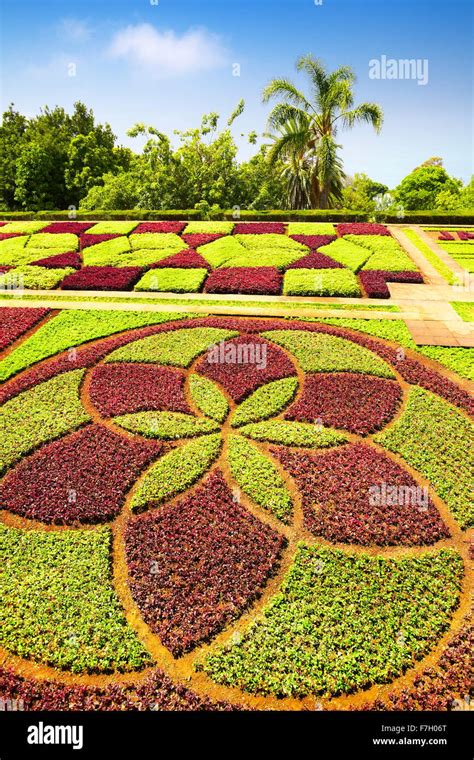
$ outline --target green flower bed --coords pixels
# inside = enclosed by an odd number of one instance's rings
[[[77,428],[89,420],[89,416],[80,402],[79,389],[85,370],[75,370],[56,377],[20,394],[0,406],[0,427],[2,434],[0,441],[0,474],[3,474],[10,465],[39,446]]]
[[[302,255],[308,254],[308,247],[284,235],[271,233],[269,234],[239,234],[234,237],[242,246],[249,250],[257,252],[261,250],[266,251],[274,251],[285,250],[300,251]]]
[[[474,437],[474,426],[462,413],[436,395],[415,386],[410,391],[408,402],[400,418],[387,430],[375,436],[374,440],[389,450],[401,456],[422,475],[429,481],[438,494],[446,502],[462,529],[474,524],[474,504],[472,500],[472,475],[474,471],[474,461],[471,448],[466,445]]]
[[[129,344],[118,349],[109,355],[106,361],[113,361],[156,362],[156,363],[181,367],[188,367],[195,358],[217,343],[237,336],[238,332],[217,328],[185,328],[178,331],[172,331],[146,337]]]
[[[393,372],[386,362],[364,347],[339,337],[318,333],[314,333],[297,330],[274,330],[262,334],[268,339],[289,350],[296,358],[304,371],[317,372],[324,372],[345,371],[375,375],[381,377],[394,378]]]
[[[470,347],[449,347],[427,346],[419,346],[417,352],[438,362],[447,368],[458,374],[458,375],[474,382],[474,349]]]
[[[6,233],[11,234],[33,234],[45,228],[50,223],[47,221],[13,221],[8,223],[1,228],[2,234]]]
[[[340,238],[326,245],[319,248],[319,252],[333,259],[349,269],[353,272],[358,272],[362,265],[366,262],[370,255],[367,251],[366,247],[362,247],[355,242],[351,242],[348,237],[354,238],[356,242],[362,236],[356,235]]]
[[[0,623],[2,645],[13,654],[75,673],[104,673],[139,669],[151,664],[151,659],[128,624],[111,581],[111,534],[109,529],[101,528],[95,531],[25,531],[10,529],[0,525],[0,541],[3,560],[0,584],[3,601]]]
[[[189,379],[189,387],[191,398],[197,409],[208,417],[221,423],[225,420],[228,415],[230,409],[227,400],[215,383],[209,379],[196,374],[192,374]]]
[[[134,291],[141,291],[177,292],[178,293],[199,292],[208,274],[207,269],[203,268],[193,269],[181,268],[161,268],[151,270],[146,273],[135,286]]]
[[[348,235],[343,239],[351,241],[371,251],[372,255],[368,259],[362,268],[364,270],[402,271],[418,271],[418,268],[396,240],[388,236],[360,235]]]
[[[459,599],[463,562],[454,550],[446,550],[417,557],[386,559],[363,554],[349,555],[337,550],[300,545],[294,563],[283,582],[281,590],[266,607],[262,616],[246,630],[241,638],[215,650],[201,666],[209,676],[217,682],[255,693],[283,696],[304,696],[311,694],[330,696],[347,693],[378,683],[388,683],[427,654],[446,629]]]
[[[86,310],[82,311],[65,310],[42,326],[10,354],[0,361],[0,380],[5,380],[20,371],[44,359],[66,350],[70,350],[87,342],[93,340],[131,329],[185,318],[187,314],[172,314],[166,313]]]
[[[231,266],[230,262],[234,259],[248,256],[248,253],[244,246],[239,243],[234,236],[229,237],[224,237],[198,247],[197,250],[199,254],[203,256],[208,263],[214,268],[226,265]]]
[[[222,443],[221,435],[208,435],[174,449],[169,453],[160,458],[147,473],[134,494],[131,501],[131,509],[136,512],[141,511],[151,504],[158,504],[181,493],[194,484],[198,479],[204,475],[219,455]]]
[[[193,417],[192,415],[174,412],[145,411],[126,415],[114,418],[115,423],[129,431],[151,438],[166,440],[174,440],[182,438],[189,438],[208,433],[212,433],[219,429],[217,423],[207,419]]]
[[[67,233],[57,234],[47,233],[41,234],[32,234],[27,243],[27,248],[44,249],[48,249],[47,254],[49,253],[49,249],[59,249],[63,253],[77,250],[79,245],[79,240],[77,235]]]
[[[100,235],[105,234],[114,234],[127,235],[133,231],[138,226],[139,222],[137,221],[102,221],[94,225],[94,226],[87,230],[87,234],[96,234]]]
[[[166,251],[167,256],[180,252],[189,247],[177,234],[167,233],[142,233],[129,236],[129,239],[132,250],[151,249]]]
[[[451,302],[450,306],[451,305],[462,319],[467,322],[474,322],[474,302]]]
[[[274,463],[268,457],[263,455],[257,447],[241,438],[233,435],[228,437],[228,458],[231,472],[233,477],[244,492],[260,506],[269,511],[284,522],[288,522],[292,511],[292,501],[283,479]]]
[[[135,257],[131,252],[129,240],[126,236],[104,241],[95,245],[85,248],[82,255],[84,266],[130,266],[130,260]]]
[[[291,446],[317,448],[325,448],[346,442],[346,436],[333,430],[307,423],[295,422],[289,422],[277,419],[246,425],[239,431],[244,435],[255,440],[268,442]]]
[[[298,379],[295,377],[289,377],[272,382],[259,388],[255,391],[237,407],[232,417],[232,426],[237,427],[253,422],[267,419],[279,413],[293,400],[298,388]]]
[[[356,277],[351,271],[340,269],[293,269],[286,272],[284,276],[283,291],[284,295],[305,296],[332,296],[359,297],[361,293],[360,287]]]
[[[0,275],[0,289],[5,288],[22,289],[47,290],[55,287],[68,275],[76,271],[71,267],[64,268],[52,269],[44,267],[23,265],[14,268]]]
[[[233,257],[225,262],[222,266],[231,267],[274,267],[281,271],[305,255],[301,250],[295,250],[282,248],[277,250],[269,249],[249,250],[241,255]],[[263,237],[262,234],[257,237]]]

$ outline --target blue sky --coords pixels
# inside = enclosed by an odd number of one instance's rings
[[[239,133],[263,132],[270,106],[261,104],[261,89],[274,75],[290,76],[303,85],[293,66],[298,55],[311,52],[332,68],[345,63],[352,66],[357,74],[356,101],[377,101],[385,111],[385,124],[379,137],[367,125],[339,135],[346,173],[362,171],[392,187],[409,171],[431,155],[441,155],[449,172],[467,181],[473,172],[473,98],[472,3],[468,0],[280,0],[99,0],[77,0],[70,4],[60,0],[2,0],[1,104],[3,111],[12,100],[21,111],[32,116],[42,106],[59,104],[69,109],[77,98],[92,106],[99,121],[109,121],[121,143],[139,147],[139,143],[126,137],[126,130],[137,121],[152,124],[167,133],[196,126],[204,112],[217,111],[226,119],[241,97],[246,101],[246,111],[234,126],[242,159],[254,150]],[[422,86],[412,79],[370,79],[369,60],[392,59],[428,59],[428,83]],[[240,76],[233,76],[233,64],[240,64]]]

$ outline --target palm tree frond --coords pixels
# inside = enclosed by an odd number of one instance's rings
[[[262,99],[263,103],[266,103],[273,98],[280,97],[284,98],[288,102],[298,107],[309,111],[313,110],[311,104],[306,98],[303,92],[300,91],[290,80],[283,78],[278,78],[271,81],[264,89],[262,95]]]
[[[380,132],[383,122],[383,112],[380,106],[374,103],[363,103],[352,110],[341,114],[344,127],[352,128],[356,123],[367,123],[373,126],[376,132]]]

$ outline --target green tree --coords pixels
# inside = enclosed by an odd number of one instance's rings
[[[353,179],[348,182],[344,188],[342,200],[342,207],[346,209],[361,211],[371,212],[375,211],[376,205],[375,199],[380,196],[384,196],[388,192],[389,188],[384,184],[371,179],[364,173],[356,173]]]
[[[442,192],[448,192],[458,196],[462,185],[461,181],[451,177],[443,167],[432,165],[419,167],[405,177],[394,191],[394,199],[403,206],[405,210],[428,210],[436,208],[438,195]]]
[[[286,187],[282,173],[282,166],[278,164],[271,164],[268,159],[268,149],[265,145],[261,147],[255,156],[240,165],[237,184],[238,190],[232,206],[238,205],[242,208],[259,210],[280,208],[286,205],[284,200],[286,191]],[[250,141],[253,136],[251,132]]]
[[[122,169],[127,169],[130,163],[131,151],[123,148],[114,148],[114,135],[99,128],[85,135],[80,133],[69,142],[67,161],[64,172],[66,188],[68,192],[68,200],[75,205],[79,205],[80,199],[86,196],[89,190],[95,186],[103,184],[103,178],[105,174],[116,172]]]
[[[263,91],[263,102],[279,97],[280,102],[275,105],[268,119],[268,130],[273,142],[270,152],[270,161],[279,160],[288,164],[286,175],[288,181],[294,184],[293,196],[297,202],[314,207],[329,208],[342,199],[344,177],[336,140],[338,129],[351,128],[359,123],[369,123],[378,132],[382,128],[383,112],[376,103],[363,103],[354,107],[353,89],[356,81],[353,70],[346,65],[328,73],[321,61],[307,54],[297,60],[296,69],[306,74],[310,83],[311,95],[307,97],[292,81],[282,78],[272,80]],[[309,199],[305,189],[309,182]]]
[[[8,110],[4,112],[0,129],[0,208],[7,210],[18,208],[15,199],[15,187],[16,167],[17,161],[25,143],[25,137],[27,126],[27,118],[15,110],[13,104],[10,104]]]
[[[62,195],[61,188],[57,185],[61,180],[61,176],[58,172],[57,155],[36,143],[27,143],[21,152],[16,163],[15,186],[14,200],[22,208],[35,211],[45,209],[61,208]]]
[[[460,207],[467,209],[474,209],[474,175],[472,175],[470,181],[463,189],[460,196]]]

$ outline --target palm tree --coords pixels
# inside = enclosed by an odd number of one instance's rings
[[[309,98],[289,80],[285,78],[274,79],[265,87],[262,98],[265,103],[274,98],[281,98],[269,115],[267,136],[273,140],[268,156],[271,162],[283,161],[285,165],[284,173],[288,183],[288,196],[293,208],[328,208],[341,199],[344,177],[341,160],[337,152],[341,146],[335,142],[338,128],[352,128],[356,123],[370,123],[378,133],[383,123],[383,111],[376,103],[363,103],[354,107],[353,89],[356,79],[353,70],[347,66],[343,66],[329,73],[320,60],[306,54],[296,61],[297,71],[302,71],[308,76],[311,87],[311,94]]]

